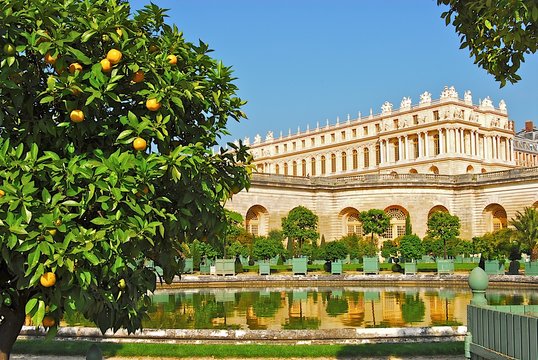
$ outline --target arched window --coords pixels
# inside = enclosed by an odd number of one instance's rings
[[[276,164],[275,167],[275,173],[278,174],[279,174],[280,169],[278,164]]]
[[[381,162],[381,153],[380,146],[378,143],[375,147],[376,159],[376,165],[379,165]]]
[[[336,171],[336,156],[333,152],[333,154],[331,154],[331,173],[335,173]]]
[[[288,164],[286,163],[284,163],[284,175],[288,175]]]
[[[363,151],[364,163],[364,167],[366,168],[370,167],[369,160],[370,156],[369,152],[369,148],[365,147]]]
[[[321,159],[321,175],[325,175],[326,173],[326,160],[325,156],[322,156]]]
[[[353,150],[352,155],[352,162],[353,168],[354,170],[358,169],[358,154],[357,150]]]
[[[302,176],[307,176],[307,163],[305,159],[303,159],[301,164],[302,166]]]
[[[342,171],[347,171],[347,156],[346,152],[342,152],[341,157],[342,167]]]
[[[496,210],[493,214],[493,231],[497,231],[503,228],[506,228],[507,224],[507,215],[505,210],[501,208]]]
[[[383,234],[383,238],[388,239],[394,239],[400,236],[405,235],[405,230],[406,212],[399,207],[391,207],[385,210],[386,215],[390,218],[390,225],[387,231]]]
[[[253,211],[249,211],[247,214],[246,223],[246,228],[247,232],[255,236],[259,235],[259,220],[258,214]]]
[[[419,147],[418,138],[414,138],[412,141],[413,153],[414,159],[418,158],[419,156]]]
[[[293,176],[297,176],[297,162],[295,161],[293,161],[292,166],[292,172]]]
[[[466,173],[472,174],[473,172],[474,174],[474,167],[471,165],[469,165],[466,169]]]
[[[395,161],[399,161],[400,159],[400,151],[399,142],[397,141],[395,142],[394,143],[394,157]]]
[[[501,205],[497,204],[490,204],[485,208],[483,213],[485,217],[486,231],[491,232],[497,231],[507,227],[507,215],[505,209]]]
[[[347,235],[354,235],[363,236],[363,233],[362,224],[360,221],[359,214],[358,212],[356,213],[351,213],[347,216],[346,223]]]
[[[435,166],[431,166],[429,170],[430,173],[433,174],[438,175],[439,173],[439,169]]]
[[[312,176],[315,176],[316,174],[316,161],[315,157],[312,157],[311,160],[311,172]]]
[[[245,227],[247,232],[255,236],[263,236],[267,235],[268,231],[268,212],[266,208],[260,205],[253,205],[247,212],[245,218]]]

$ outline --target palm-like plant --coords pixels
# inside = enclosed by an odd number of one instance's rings
[[[533,251],[537,244],[538,240],[538,212],[535,208],[525,207],[523,212],[517,211],[515,218],[511,219],[510,224],[514,226],[517,232],[516,236],[520,244],[522,251],[531,255],[531,260],[537,260],[538,256],[537,251]]]

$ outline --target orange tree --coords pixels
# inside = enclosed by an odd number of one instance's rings
[[[26,316],[36,325],[45,324],[53,334],[65,311],[77,311],[96,323],[101,330],[125,328],[131,332],[139,328],[149,303],[148,291],[155,290],[156,280],[170,282],[181,270],[179,244],[195,240],[221,239],[226,222],[223,204],[234,192],[248,186],[249,158],[246,147],[232,144],[232,151],[211,151],[221,136],[227,134],[226,125],[229,119],[239,120],[245,117],[241,109],[244,102],[237,96],[231,70],[209,56],[210,48],[201,41],[197,44],[186,42],[178,29],[165,23],[165,11],[152,4],[132,15],[128,2],[118,0],[38,0],[22,1],[0,0],[0,90],[0,359],[7,358]]]

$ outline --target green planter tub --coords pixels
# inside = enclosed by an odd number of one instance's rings
[[[525,262],[525,275],[538,276],[538,261],[532,261],[530,262]]]
[[[224,276],[229,275],[235,275],[235,260],[233,259],[216,259],[215,264],[215,269],[216,275],[220,275]]]
[[[292,271],[294,275],[302,274],[305,275],[307,274],[307,263],[308,259],[305,257],[301,257],[303,258],[293,258],[292,261]]]
[[[379,262],[377,257],[368,257],[364,256],[363,259],[363,273],[366,274],[379,274]]]
[[[484,266],[485,264],[485,269],[484,267],[485,272],[489,275],[503,275],[504,273],[504,264],[497,260],[486,260]]]
[[[183,260],[185,261],[184,262],[183,273],[193,273],[194,266],[193,265],[193,258],[187,258]]]
[[[341,275],[343,272],[343,266],[342,261],[339,260],[331,262],[331,274],[334,275]]]
[[[454,264],[453,260],[449,259],[440,259],[436,261],[437,265],[437,273],[440,274],[453,274],[454,272]]]
[[[270,262],[260,262],[258,263],[259,269],[259,275],[270,275]]]
[[[417,263],[415,262],[408,262],[404,263],[404,274],[406,275],[410,274],[411,275],[416,275],[417,271]]]

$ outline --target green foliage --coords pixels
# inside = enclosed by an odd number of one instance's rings
[[[517,72],[521,63],[525,61],[524,54],[535,53],[538,47],[538,3],[534,0],[517,0],[513,1],[499,0],[437,0],[438,5],[448,5],[448,11],[442,13],[441,17],[445,19],[446,25],[453,24],[457,33],[460,37],[461,48],[468,48],[471,56],[475,58],[475,63],[494,76],[496,81],[500,82],[502,88],[507,81],[514,83],[521,79]]]
[[[427,225],[428,225],[427,236],[433,240],[442,242],[444,250],[444,259],[447,255],[447,241],[452,240],[459,236],[460,230],[460,221],[458,217],[447,212],[443,212],[439,211],[432,214],[428,220]]]
[[[510,254],[514,239],[516,235],[515,231],[511,229],[505,228],[492,233],[487,233],[480,237],[473,238],[473,244],[477,253],[481,253],[482,257],[488,260],[499,260],[507,258]]]
[[[477,253],[474,247],[473,242],[466,240],[460,240],[457,245],[456,251],[456,255],[462,255],[467,257],[472,254],[473,254]]]
[[[235,258],[235,257],[240,255],[246,258],[249,254],[249,248],[238,241],[234,241],[234,242],[227,246],[226,249],[226,255],[230,258]]]
[[[406,217],[405,226],[405,235],[412,235],[412,226],[411,221],[409,213]]]
[[[442,240],[433,238],[427,235],[423,238],[422,243],[423,255],[431,255],[437,257],[442,257],[444,253],[444,249]]]
[[[339,297],[335,297],[331,295],[327,300],[327,302],[326,311],[329,316],[334,317],[339,316],[337,315],[347,314],[349,308],[348,303],[348,302],[345,298]]]
[[[423,245],[420,238],[416,235],[404,235],[400,241],[399,250],[405,262],[406,261],[422,259],[421,258],[424,252],[423,251]]]
[[[318,217],[310,210],[302,206],[298,206],[291,210],[288,215],[282,219],[282,227],[284,236],[293,241],[298,243],[298,250],[300,256],[303,243],[307,242],[314,241],[320,236],[317,231]]]
[[[253,246],[253,255],[256,260],[267,260],[283,253],[284,251],[282,240],[271,236],[271,233],[270,236],[266,238],[264,237],[259,237],[255,238]]]
[[[322,247],[320,249],[322,253],[324,260],[331,261],[342,259],[346,258],[349,253],[348,249],[345,243],[338,241],[333,241],[328,243],[327,243]]]
[[[358,251],[358,258],[362,260],[363,255],[364,256],[374,256],[378,253],[378,249],[376,244],[369,240],[365,239],[361,239],[359,242]]]
[[[403,320],[407,323],[412,323],[419,322],[423,321],[425,314],[425,305],[417,292],[416,294],[412,295],[406,295],[405,300],[402,304],[401,308]]]
[[[387,230],[390,225],[390,219],[383,210],[375,209],[369,209],[371,210],[360,212],[360,220],[362,223],[363,230],[365,234],[371,234],[372,243],[374,239],[374,234],[379,235],[383,234]]]
[[[6,193],[0,200],[0,265],[3,275],[0,286],[19,296],[13,307],[25,307],[35,324],[40,324],[47,311],[58,323],[64,311],[77,310],[96,323],[101,330],[125,328],[131,333],[139,328],[149,303],[148,291],[154,291],[157,274],[151,263],[163,270],[162,280],[169,282],[180,272],[179,256],[180,244],[197,238],[221,243],[226,225],[224,204],[234,191],[248,186],[250,157],[245,146],[232,144],[232,151],[211,152],[220,136],[227,134],[226,126],[228,119],[238,120],[245,117],[241,109],[244,101],[237,97],[231,69],[208,56],[210,48],[201,41],[196,45],[185,41],[179,29],[164,23],[165,11],[152,4],[132,15],[128,2],[110,0],[36,1],[24,2],[0,0],[1,41],[15,44],[15,56],[0,58],[0,189]],[[108,74],[103,71],[100,62],[112,48],[124,55]],[[58,281],[53,288],[39,286],[40,274],[55,272]],[[134,151],[132,144],[136,137],[144,138],[152,151]],[[145,101],[155,97],[162,105],[159,111],[147,111]],[[84,112],[84,121],[77,123],[69,121],[72,109]],[[145,73],[145,81],[138,83],[130,80],[139,69]],[[47,53],[57,58],[54,67],[43,60]],[[72,73],[66,68],[76,61],[83,69]],[[168,64],[167,56],[172,53],[178,57],[177,65]],[[120,289],[117,282],[125,279],[126,289]]]
[[[388,259],[388,258],[397,256],[398,251],[398,247],[395,241],[393,240],[388,239],[383,242],[381,249],[381,256],[384,258]]]
[[[347,235],[338,240],[338,241],[344,243],[347,248],[348,253],[352,259],[358,259],[362,258],[362,255],[360,255],[360,248],[359,244],[361,240],[363,239],[355,234],[351,234],[353,235]],[[323,248],[323,245],[320,246]]]
[[[532,255],[532,251],[538,242],[538,212],[535,208],[525,207],[523,212],[517,211],[515,218],[511,219],[510,223],[516,230],[515,238],[519,242],[521,250],[527,254]],[[533,258],[532,260],[537,260]]]

